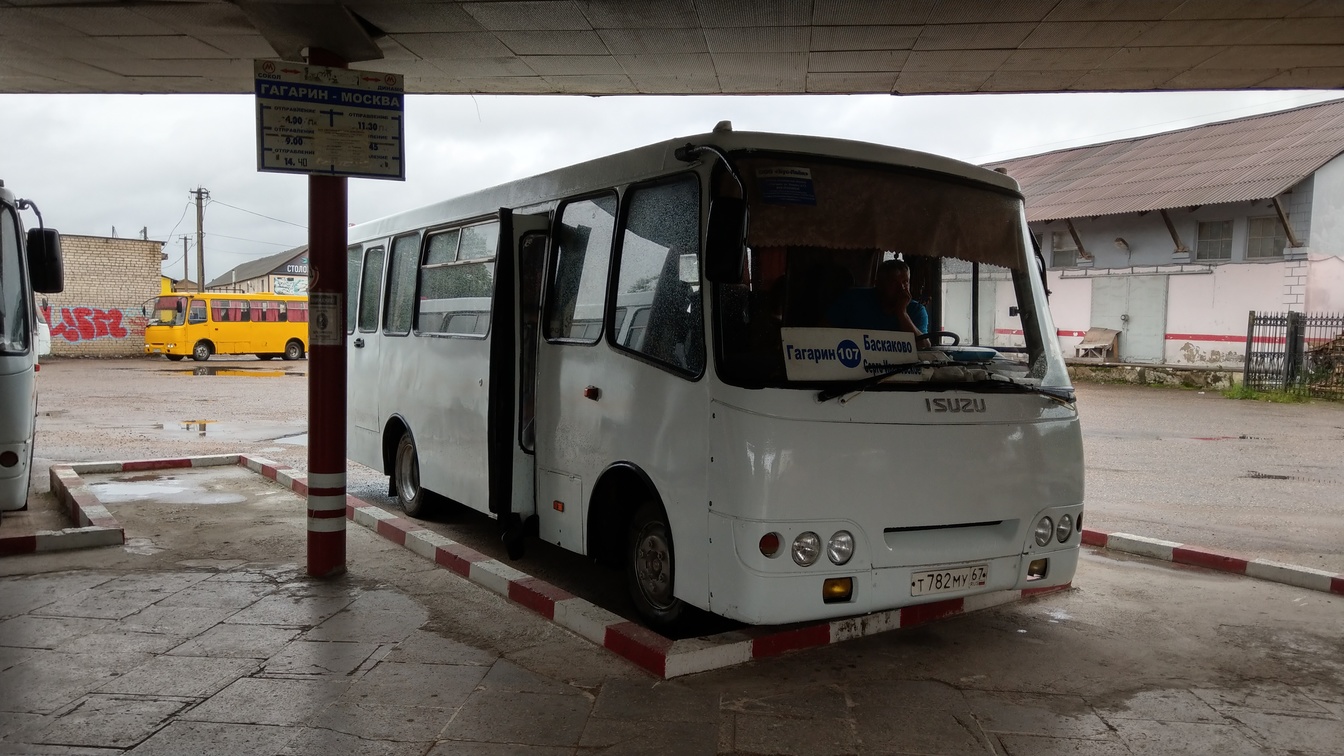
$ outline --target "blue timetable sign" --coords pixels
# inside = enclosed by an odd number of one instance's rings
[[[254,61],[258,159],[258,171],[404,180],[404,95],[402,75],[305,65],[283,61]]]

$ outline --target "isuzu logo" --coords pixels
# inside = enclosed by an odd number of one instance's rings
[[[933,413],[982,413],[986,411],[986,404],[984,399],[959,398],[925,398],[926,411]]]

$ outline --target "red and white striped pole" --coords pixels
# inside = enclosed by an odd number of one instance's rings
[[[346,386],[345,303],[348,276],[346,259],[348,190],[346,177],[309,175],[309,315],[308,414],[307,571],[311,577],[332,577],[346,572]],[[345,69],[346,61],[327,51],[313,48],[309,54],[309,64]]]

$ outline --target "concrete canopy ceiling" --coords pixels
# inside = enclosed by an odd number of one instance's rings
[[[251,93],[254,58],[302,59],[304,48],[319,47],[339,54],[356,68],[404,74],[407,92],[573,94],[942,93],[1314,88],[1344,87],[1344,0],[640,0],[354,0],[350,2],[222,0],[0,0],[0,93]]]

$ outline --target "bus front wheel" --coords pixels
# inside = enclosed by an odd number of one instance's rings
[[[283,359],[290,361],[301,359],[305,352],[302,343],[295,341],[291,341],[287,343],[283,357]]]
[[[184,355],[171,354],[167,354],[166,357],[169,361],[180,361],[184,359]]]
[[[397,446],[394,459],[393,474],[398,502],[408,516],[420,518],[428,514],[428,494],[420,487],[420,480],[417,449],[411,433],[408,429],[402,435]]]
[[[675,625],[686,611],[685,603],[673,595],[675,561],[671,529],[663,508],[653,501],[645,501],[637,510],[629,529],[626,553],[626,569],[629,592],[636,608],[652,628],[665,628]]]
[[[210,343],[203,341],[199,341],[193,346],[192,358],[196,361],[207,361],[213,353],[213,349]]]

